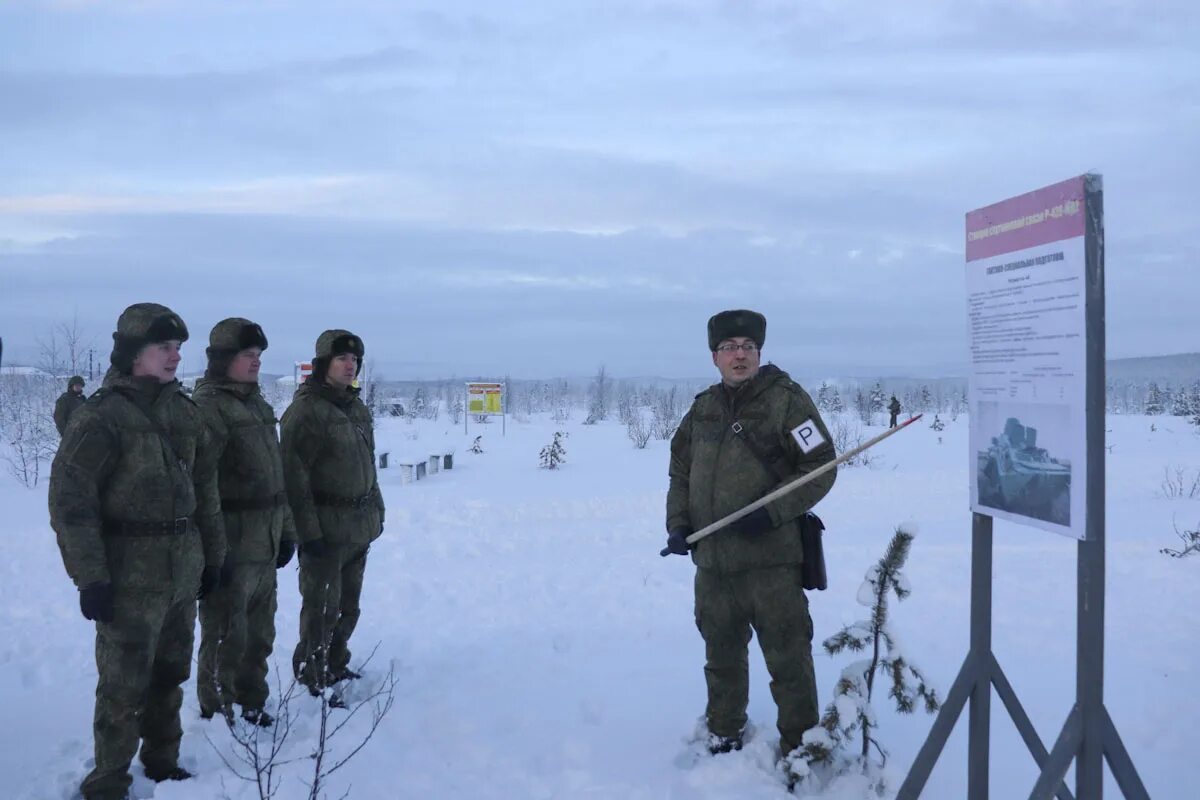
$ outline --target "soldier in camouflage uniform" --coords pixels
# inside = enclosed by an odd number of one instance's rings
[[[94,723],[95,767],[80,786],[85,800],[125,799],[131,781],[129,766],[141,740],[141,759],[147,776],[156,781],[185,779],[192,776],[179,766],[181,687],[190,673],[197,598],[218,585],[226,547],[211,443],[199,408],[182,391],[175,377],[181,343],[189,337],[185,324],[173,311],[159,304],[142,303],[127,307],[118,320],[111,363],[102,386],[74,416],[53,462],[49,493],[50,517],[68,574],[79,589],[82,615],[96,622],[97,684]]]
[[[287,498],[274,410],[262,396],[258,380],[262,352],[269,344],[260,326],[244,318],[229,318],[218,323],[210,333],[207,370],[191,397],[204,410],[219,458],[218,469],[221,504],[229,552],[226,563],[229,580],[200,603],[201,640],[196,680],[201,716],[209,719],[218,711],[231,716],[233,702],[240,703],[244,719],[266,727],[274,720],[264,709],[269,694],[267,659],[273,650],[277,601],[276,570],[290,562],[295,550],[296,534]]]
[[[327,330],[318,337],[312,374],[297,391],[294,400],[282,417],[281,439],[288,496],[299,536],[301,610],[300,639],[293,657],[294,672],[313,694],[339,681],[359,677],[350,667],[348,642],[360,616],[359,602],[369,546],[382,532],[385,506],[376,479],[372,417],[352,385],[361,367],[364,349],[361,339],[346,330]]]
[[[60,395],[56,402],[53,415],[54,422],[61,438],[72,414],[86,402],[83,392],[85,382],[81,376],[72,376],[68,382],[67,391]]]
[[[708,323],[709,347],[723,380],[697,396],[672,439],[667,504],[668,552],[684,555],[690,551],[695,565],[695,620],[706,646],[708,748],[713,754],[740,749],[747,719],[748,691],[748,644],[754,629],[771,676],[783,755],[800,745],[803,732],[818,723],[817,697],[811,647],[813,628],[801,577],[802,547],[798,521],[830,490],[835,478],[833,471],[776,500],[690,546],[685,537],[835,458],[831,437],[808,394],[777,366],[758,366],[767,320],[754,311],[738,310],[717,313]],[[824,441],[798,436],[798,429],[810,420]]]

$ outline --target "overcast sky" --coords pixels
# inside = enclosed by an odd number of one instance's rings
[[[1200,351],[1200,16],[1199,3],[1086,0],[895,2],[704,0],[672,2],[294,2],[66,0],[0,3],[0,329],[7,361],[36,361],[36,337],[75,314],[106,357],[116,317],[128,303],[153,300],[174,307],[192,328],[184,366],[200,370],[209,328],[224,316],[245,316],[262,323],[271,342],[264,369],[288,373],[326,327],[345,327],[361,335],[378,370],[389,377],[588,375],[602,363],[616,376],[713,374],[703,326],[721,308],[752,307],[769,317],[765,357],[800,375],[963,373],[967,358],[962,231],[966,211],[1088,171],[1105,175],[1109,357]]]

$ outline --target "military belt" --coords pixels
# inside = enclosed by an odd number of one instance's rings
[[[333,495],[318,491],[313,491],[313,500],[315,505],[320,506],[361,509],[369,507],[374,504],[374,495],[370,493],[359,497],[344,497]]]
[[[281,491],[271,496],[247,498],[221,498],[221,509],[225,512],[236,512],[271,509],[282,505],[286,502],[286,492]]]
[[[185,516],[169,521],[142,521],[107,519],[103,524],[103,530],[108,535],[117,536],[142,537],[184,535],[191,529],[190,518]]]

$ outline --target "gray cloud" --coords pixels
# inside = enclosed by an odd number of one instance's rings
[[[85,217],[72,223],[95,232],[0,256],[0,275],[4,275],[3,317],[9,346],[31,353],[31,334],[77,310],[83,324],[103,340],[120,310],[129,303],[150,299],[176,307],[193,328],[192,350],[199,359],[203,336],[217,319],[237,314],[261,321],[273,342],[267,367],[280,372],[307,355],[316,334],[325,327],[345,326],[362,334],[383,372],[404,377],[507,373],[524,378],[587,373],[603,362],[617,375],[652,374],[687,376],[706,373],[703,321],[720,307],[760,307],[771,320],[769,356],[806,374],[835,374],[866,369],[900,374],[965,362],[962,254],[924,249],[897,250],[885,242],[828,236],[792,244],[763,245],[746,232],[713,230],[676,237],[643,230],[608,236],[520,231],[434,230],[376,222],[284,217],[176,216]],[[1113,355],[1162,351],[1175,342],[1153,331],[1152,315],[1176,322],[1192,312],[1182,303],[1170,303],[1171,286],[1187,277],[1188,260],[1146,262],[1139,243],[1117,240],[1109,248],[1113,263],[1146,264],[1135,281],[1123,270],[1110,279],[1110,338],[1121,343]]]
[[[930,368],[963,363],[962,228],[964,211],[1092,169],[1106,174],[1111,355],[1133,355],[1189,348],[1177,338],[1198,284],[1190,269],[1200,248],[1192,188],[1200,177],[1200,16],[1185,3],[951,2],[864,7],[776,0],[582,4],[528,3],[492,8],[464,2],[418,4],[226,3],[114,3],[0,8],[0,274],[2,327],[30,331],[76,309],[103,333],[125,304],[149,297],[177,306],[200,329],[231,313],[255,316],[273,333],[270,360],[303,353],[321,327],[356,323],[387,372],[587,373],[603,360],[617,373],[705,374],[702,322],[721,306],[751,305],[769,313],[773,355],[823,372]]]

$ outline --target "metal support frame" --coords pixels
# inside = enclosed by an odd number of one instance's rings
[[[1104,428],[1105,380],[1104,246],[1102,178],[1096,174],[1085,175],[1086,341],[1086,436],[1087,440],[1086,537],[1077,544],[1077,608],[1076,699],[1050,752],[1045,749],[991,649],[993,518],[976,512],[973,517],[970,650],[925,741],[898,792],[896,800],[914,800],[919,796],[963,709],[970,702],[968,729],[968,800],[987,800],[989,791],[990,697],[993,685],[1041,772],[1029,795],[1030,800],[1074,800],[1063,779],[1075,763],[1075,795],[1082,800],[1102,800],[1105,759],[1126,800],[1149,800],[1148,794],[1104,704],[1105,496]]]

